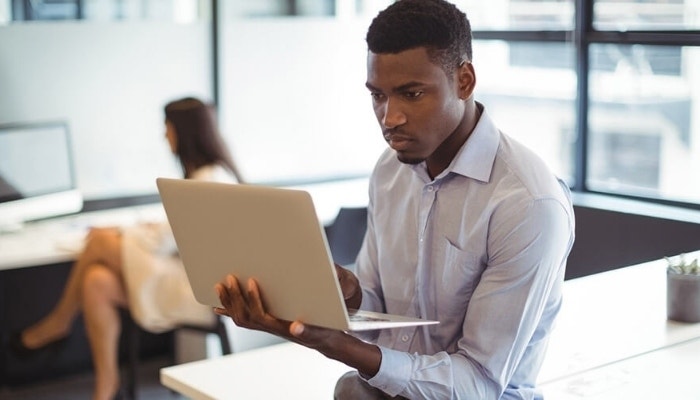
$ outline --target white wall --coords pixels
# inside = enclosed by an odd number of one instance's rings
[[[240,162],[242,171],[250,180],[273,181],[340,175],[369,174],[380,152],[387,147],[373,112],[369,93],[366,87],[366,30],[370,23],[369,19],[297,18],[229,19],[222,24],[220,69],[221,81],[220,104],[223,131],[228,135],[236,157]]]
[[[156,193],[154,179],[158,176],[179,176],[180,172],[164,140],[162,107],[168,100],[189,94],[212,99],[212,81],[210,23],[182,24],[149,21],[145,22],[46,22],[13,24],[0,27],[0,123],[29,122],[66,118],[72,130],[79,187],[87,199],[104,198]],[[369,174],[380,152],[386,147],[372,110],[370,97],[366,87],[366,44],[364,38],[370,19],[298,18],[227,20],[222,26],[220,69],[220,114],[223,133],[244,174],[251,181],[304,181],[308,179]]]
[[[15,24],[0,27],[0,123],[29,122],[59,119],[67,119],[72,132],[78,183],[86,199],[156,193],[154,180],[158,176],[181,176],[164,138],[163,107],[167,101],[186,95],[194,95],[210,100],[212,93],[210,27],[209,23],[181,24],[151,22],[48,22]]]

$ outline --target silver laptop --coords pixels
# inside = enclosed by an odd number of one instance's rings
[[[157,178],[157,186],[190,284],[197,301],[205,305],[216,306],[222,305],[213,287],[228,274],[234,274],[244,286],[249,277],[254,277],[259,284],[266,310],[277,317],[286,320],[300,320],[308,324],[346,331],[353,331],[433,324],[438,322],[408,317],[346,309],[323,227],[317,216],[311,195],[305,191],[252,185],[219,183],[180,179]]]

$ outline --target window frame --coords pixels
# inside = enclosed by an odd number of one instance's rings
[[[550,43],[567,43],[574,47],[574,69],[577,77],[575,107],[575,139],[573,154],[574,158],[572,167],[574,181],[571,187],[572,192],[584,194],[588,193],[598,195],[610,196],[615,198],[636,200],[651,203],[700,210],[700,202],[686,202],[627,194],[597,191],[591,189],[586,186],[589,154],[589,134],[588,124],[589,102],[590,46],[596,44],[647,45],[700,47],[700,30],[628,30],[624,31],[606,30],[598,30],[594,28],[594,11],[596,0],[574,0],[574,22],[572,30],[476,30],[472,32],[474,40],[513,42]],[[221,23],[218,0],[210,0],[212,4],[212,20],[213,63],[214,101],[218,104],[220,92],[218,62],[219,27]],[[302,178],[297,182],[288,182],[289,184],[312,183]],[[338,180],[348,179],[339,176]]]
[[[586,186],[589,154],[589,135],[588,124],[589,102],[590,48],[593,44],[651,45],[700,47],[700,30],[632,30],[626,31],[598,30],[593,27],[595,0],[574,0],[575,5],[573,30],[520,31],[512,30],[474,30],[473,35],[474,40],[497,40],[507,42],[556,42],[573,44],[575,51],[575,70],[577,78],[577,95],[575,101],[576,114],[573,175],[574,179],[572,191],[580,193],[589,193],[660,204],[700,210],[700,203],[687,202],[592,190]]]

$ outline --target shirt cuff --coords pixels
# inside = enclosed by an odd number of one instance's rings
[[[396,396],[406,388],[411,377],[411,372],[412,358],[410,354],[386,348],[379,346],[382,356],[379,370],[374,376],[367,381],[370,385],[379,389],[392,396]]]

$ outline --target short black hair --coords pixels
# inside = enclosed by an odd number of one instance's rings
[[[454,5],[443,0],[399,0],[380,12],[373,20],[368,30],[366,38],[369,51],[377,54],[396,53],[420,47],[425,47],[431,60],[442,67],[448,75],[452,72],[465,60],[471,62],[472,58],[472,36],[470,23],[465,13],[461,11]]]

